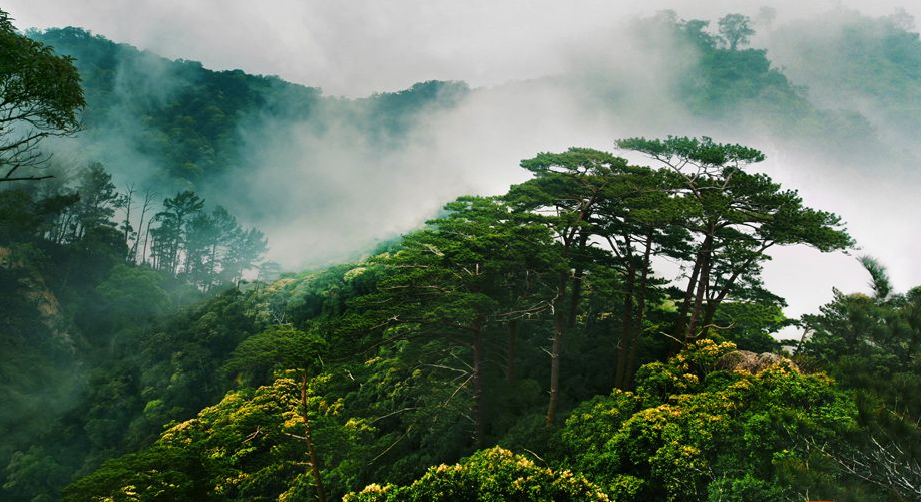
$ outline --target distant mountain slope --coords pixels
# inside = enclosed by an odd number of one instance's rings
[[[921,130],[921,40],[918,33],[913,32],[913,20],[904,13],[873,19],[853,11],[839,9],[823,15],[821,24],[814,19],[801,21],[782,28],[771,34],[769,42],[772,53],[787,75],[809,88],[808,97],[821,106],[837,109],[855,110],[866,116],[888,139],[904,147],[914,143]]]
[[[821,149],[825,155],[852,157],[851,144],[858,139],[878,156],[885,148],[877,142],[877,131],[857,108],[831,105],[816,98],[800,80],[791,77],[785,68],[772,59],[773,53],[767,49],[742,46],[730,48],[707,20],[681,20],[667,12],[637,23],[636,29],[644,32],[638,39],[672,40],[661,57],[681,64],[680,71],[670,75],[673,97],[684,105],[694,120],[715,125],[731,134],[744,131],[753,137],[768,138],[794,148]]]
[[[119,44],[79,28],[68,27],[28,33],[34,38],[54,47],[60,53],[73,56],[82,77],[88,104],[83,116],[87,130],[81,142],[106,144],[98,153],[117,172],[119,165],[134,154],[152,161],[162,182],[170,179],[195,185],[240,165],[238,141],[244,117],[263,116],[295,120],[316,119],[318,128],[327,127],[335,120],[357,123],[372,139],[385,141],[405,132],[412,117],[434,103],[449,104],[467,91],[466,84],[434,81],[417,84],[406,91],[376,95],[359,101],[323,97],[319,89],[286,82],[277,77],[250,75],[241,70],[213,71],[194,61],[170,60],[125,44]],[[113,151],[108,147],[114,142],[122,148]]]

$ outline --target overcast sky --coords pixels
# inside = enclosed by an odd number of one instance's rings
[[[901,1],[712,1],[705,2],[512,0],[326,1],[176,0],[7,0],[4,6],[20,29],[75,26],[170,57],[197,60],[212,69],[242,69],[250,73],[279,75],[286,80],[323,88],[326,95],[365,96],[375,92],[399,90],[424,80],[463,80],[478,88],[552,74],[571,66],[573,56],[595,50],[623,20],[672,7],[680,17],[714,19],[733,11],[755,16],[763,4],[776,8],[778,24],[842,6],[875,16],[890,14],[901,5],[918,19],[921,9]],[[293,124],[276,125],[287,133],[271,135],[285,140],[253,154],[268,163],[253,180],[248,180],[240,197],[273,198],[284,224],[253,221],[268,233],[274,259],[294,268],[317,246],[333,243],[350,250],[371,231],[398,233],[417,224],[443,203],[461,193],[500,193],[524,177],[516,162],[539,151],[579,145],[610,149],[614,138],[623,135],[705,134],[703,130],[674,131],[659,113],[660,123],[629,129],[620,124],[588,123],[582,110],[567,105],[568,96],[550,93],[538,96],[489,95],[434,123],[425,139],[409,150],[380,158],[376,152],[360,152],[349,135],[310,139]],[[839,166],[804,165],[797,159],[785,159],[783,145],[755,144],[770,155],[765,169],[783,183],[800,189],[808,205],[841,213],[866,252],[876,256],[889,266],[898,289],[921,284],[921,261],[917,260],[921,225],[916,218],[893,218],[905,205],[916,205],[917,189],[904,181],[882,177],[873,168],[843,172]],[[833,285],[845,291],[866,290],[867,278],[852,256],[827,256],[805,249],[780,250],[766,270],[767,285],[790,301],[792,316],[811,311],[830,299]],[[626,68],[641,92],[659,77],[635,60]],[[337,208],[336,218],[328,218],[308,203],[324,199]],[[302,196],[306,186],[329,191],[324,198]],[[377,170],[348,169],[376,163]],[[279,166],[293,166],[287,172],[272,175]],[[497,116],[496,107],[509,108]]]
[[[168,57],[198,60],[211,69],[243,69],[249,73],[278,75],[293,82],[322,87],[327,94],[357,96],[405,88],[417,81],[462,79],[474,86],[493,85],[509,80],[540,76],[558,66],[558,47],[591,38],[593,32],[612,29],[617,20],[672,7],[683,18],[715,18],[734,11],[754,16],[764,4],[777,8],[780,22],[789,17],[813,14],[840,4],[873,15],[888,14],[901,5],[917,17],[918,8],[903,0],[823,1],[710,0],[703,2],[647,0],[508,0],[396,0],[378,1],[282,0],[254,2],[250,0],[7,0],[4,4],[19,28],[80,26],[119,42],[126,42]]]

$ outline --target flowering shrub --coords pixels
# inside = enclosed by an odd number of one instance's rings
[[[536,465],[533,461],[504,449],[498,447],[480,451],[457,464],[449,466],[444,464],[430,468],[424,476],[409,486],[399,487],[391,485],[382,486],[373,483],[360,492],[345,496],[345,502],[388,502],[392,501],[461,502],[472,501],[563,502],[573,501],[601,502],[610,500],[608,496],[582,476],[567,470],[558,471]]]
[[[759,500],[780,500],[791,494],[782,477],[783,466],[806,454],[798,449],[804,436],[827,441],[854,426],[856,411],[850,400],[834,388],[826,375],[804,375],[783,360],[757,373],[741,370],[719,370],[716,362],[734,349],[734,345],[703,340],[665,362],[648,363],[638,373],[636,395],[615,391],[610,397],[593,399],[577,407],[567,421],[562,437],[569,453],[568,464],[577,468],[618,502],[646,500],[680,501],[697,500],[736,500],[750,493],[773,494]]]

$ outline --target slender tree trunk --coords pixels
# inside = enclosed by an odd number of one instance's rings
[[[206,289],[206,293],[208,291],[213,287],[215,271],[215,262],[217,245],[217,239],[212,244],[210,253],[209,262],[208,281]]]
[[[691,316],[685,338],[685,346],[690,342],[697,338],[697,330],[701,314],[705,294],[709,281],[709,273],[712,266],[711,262],[713,241],[712,231],[705,239],[702,248],[702,255],[700,275],[697,286],[697,291],[695,297]]]
[[[554,426],[559,396],[559,369],[562,337],[566,326],[566,319],[563,312],[571,267],[571,250],[576,231],[574,227],[569,234],[563,238],[564,246],[562,257],[567,269],[560,272],[557,294],[553,302],[554,320],[554,330],[551,351],[551,370],[550,397],[545,421],[546,427]],[[587,206],[579,210],[578,222],[586,221],[588,214]]]
[[[578,247],[578,260],[573,277],[568,319],[567,326],[568,329],[574,329],[578,313],[578,309],[581,297],[584,268],[582,259],[582,255],[586,246],[588,238],[588,234],[581,234]]]
[[[62,222],[62,224],[59,235],[57,236],[56,243],[60,244],[64,242],[65,237],[67,233],[67,229],[69,226],[73,218],[73,214],[70,212]]]
[[[141,263],[146,263],[146,259],[149,242],[150,226],[152,219],[148,221],[145,233],[145,237],[143,246],[141,249]]]
[[[545,423],[547,427],[552,427],[555,422],[556,411],[559,395],[559,369],[561,345],[561,340],[565,325],[565,321],[563,312],[564,298],[566,293],[568,278],[568,271],[562,271],[560,275],[554,309],[554,329],[551,352],[551,371],[550,396]]]
[[[795,350],[794,351],[793,356],[795,356],[799,354],[803,347],[805,342],[806,337],[809,331],[809,329],[805,327],[804,326],[803,331],[803,332]]]
[[[129,235],[130,221],[131,207],[134,191],[133,185],[128,185],[126,188],[126,195],[127,199],[125,205],[126,215],[125,213],[124,228],[124,238],[126,245],[130,250],[129,241]]]
[[[307,410],[307,374],[306,371],[302,374],[301,391],[301,415],[305,428],[305,440],[307,447],[310,460],[311,471],[317,496],[320,502],[326,502],[326,497],[321,478],[318,458],[312,436],[312,432]]]
[[[190,250],[188,238],[185,244],[185,274],[191,274],[192,271],[193,259],[197,260],[200,256],[194,256]]]
[[[633,321],[635,270],[632,261],[628,261],[626,274],[620,339],[618,345],[614,387],[623,390],[625,381],[625,371],[627,363],[627,356],[630,344]]]
[[[713,322],[716,311],[731,290],[735,283],[744,271],[748,269],[764,251],[774,244],[768,243],[761,247],[756,256],[746,261],[744,264],[737,268],[725,283],[721,291],[711,300],[708,299],[702,331],[702,337],[706,337]]]
[[[695,265],[687,286],[682,304],[677,317],[675,328],[673,335],[672,352],[678,352],[682,345],[681,341],[685,339],[685,331],[687,319],[692,299],[695,291],[701,268],[702,262],[702,253],[698,251],[695,261]]]
[[[141,235],[144,229],[144,220],[152,199],[152,195],[148,189],[145,193],[145,198],[142,207],[142,211],[140,216],[136,239],[132,247],[132,256],[135,263],[138,263],[138,252]],[[146,236],[145,238],[145,248],[146,246]]]
[[[130,249],[129,254],[131,258],[133,263],[138,264],[138,253],[139,245],[141,238],[141,233],[143,229],[144,217],[145,215],[143,210],[139,221],[139,225],[136,237]]]
[[[506,379],[506,383],[510,385],[514,383],[515,373],[516,340],[517,337],[518,321],[512,319],[509,323],[506,369],[505,375]]]
[[[482,337],[482,320],[478,318],[474,321],[473,328],[474,341],[473,346],[473,375],[472,375],[474,390],[474,410],[475,432],[475,445],[476,449],[482,448],[484,443],[483,403],[482,400]]]
[[[641,266],[640,283],[636,295],[636,313],[634,317],[635,323],[633,330],[624,376],[623,384],[624,388],[629,387],[633,380],[633,372],[636,365],[636,359],[644,322],[646,292],[648,285],[648,276],[650,269],[650,262],[652,243],[652,235],[653,229],[649,227],[646,237],[645,248]]]
[[[180,272],[181,262],[180,254],[181,252],[178,237],[171,252],[170,261],[170,271],[173,276],[178,276]]]
[[[716,299],[708,299],[704,308],[703,325],[702,323],[700,338],[707,338],[715,316],[715,314],[720,302]]]

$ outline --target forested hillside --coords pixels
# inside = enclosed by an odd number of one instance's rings
[[[491,89],[435,80],[361,99],[326,97],[317,89],[240,71],[212,71],[193,61],[172,61],[73,27],[21,33],[0,13],[0,306],[0,499],[14,501],[335,500],[362,501],[663,501],[921,500],[921,287],[896,291],[884,264],[863,254],[841,217],[759,170],[767,155],[757,146],[723,142],[705,136],[609,137],[609,150],[581,147],[530,151],[519,164],[518,181],[492,196],[462,193],[468,186],[448,176],[438,194],[457,192],[436,213],[375,183],[381,174],[448,173],[411,155],[445,139],[432,131],[506,94],[578,85],[581,104],[635,122],[627,76],[575,71]],[[802,36],[800,58],[815,65],[779,68],[764,49],[748,47],[756,31],[750,18],[732,13],[710,24],[666,12],[636,21],[632,35],[648,53],[680,54],[686,78],[667,81],[667,98],[680,104],[681,126],[732,127],[791,147],[887,163],[908,136],[890,136],[886,120],[914,128],[918,122],[898,103],[911,101],[921,45],[904,18],[842,17],[843,34]],[[305,217],[348,236],[350,216],[333,199],[356,191],[397,206],[414,205],[417,226],[361,253],[375,238],[355,237],[357,259],[307,270],[282,270],[260,225],[291,216],[274,210],[288,198],[307,199]],[[865,268],[872,294],[840,292],[818,311],[795,319],[783,314],[787,301],[764,285],[764,268],[778,247],[854,253]],[[254,162],[262,154],[274,159],[305,155],[330,177],[288,177],[293,168]],[[856,51],[874,60],[887,81],[850,79],[847,88],[829,83],[857,72],[848,62]],[[311,235],[293,250],[308,262],[333,235]],[[287,189],[249,205],[238,197],[264,197],[254,179],[272,177]],[[840,107],[821,99],[804,84],[834,87]],[[857,95],[877,99],[866,108],[843,106]],[[799,339],[779,341],[781,329],[796,329]],[[263,151],[251,145],[275,134]],[[837,56],[818,58],[818,47]],[[336,177],[353,168],[357,178]]]
[[[784,27],[772,36],[771,47],[776,61],[784,67],[784,72],[801,85],[807,86],[809,98],[823,107],[842,108],[844,102],[865,117],[893,143],[907,150],[919,131],[917,108],[921,91],[921,44],[913,26],[914,20],[903,10],[892,15],[880,18],[870,18],[851,11],[840,11],[826,17],[824,27],[804,29],[803,22]]]
[[[78,28],[64,28],[29,32],[30,37],[55,48],[58,53],[74,57],[86,92],[87,105],[83,117],[87,132],[81,136],[80,143],[96,149],[93,153],[98,160],[116,165],[137,177],[152,176],[151,184],[186,187],[200,187],[242,167],[240,137],[249,121],[270,117],[277,120],[309,120],[319,133],[341,122],[353,124],[382,148],[394,148],[418,114],[439,106],[449,106],[467,92],[466,84],[450,82],[422,82],[403,92],[382,94],[359,100],[348,100],[322,96],[320,90],[286,82],[277,77],[248,75],[241,70],[211,71],[194,61],[174,61],[115,42]],[[143,174],[137,167],[122,164],[139,161],[146,164]]]

